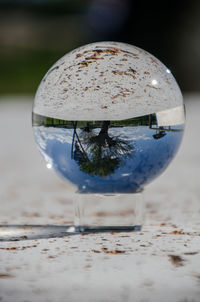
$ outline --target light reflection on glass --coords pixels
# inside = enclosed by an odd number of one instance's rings
[[[156,86],[158,83],[159,82],[155,79],[153,79],[151,83],[153,86]]]

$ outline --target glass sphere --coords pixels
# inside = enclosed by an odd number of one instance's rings
[[[47,168],[53,168],[60,175],[77,186],[77,192],[84,193],[132,193],[140,191],[147,184],[164,171],[178,150],[183,134],[185,118],[182,94],[176,82],[169,69],[164,66],[159,60],[147,52],[137,47],[122,43],[110,42],[100,42],[83,46],[67,54],[55,63],[43,78],[36,94],[33,109],[33,128],[36,142],[47,163]]]

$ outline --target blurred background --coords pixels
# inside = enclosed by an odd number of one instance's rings
[[[147,50],[161,60],[172,72],[176,78],[183,92],[200,91],[200,1],[196,0],[189,1],[185,0],[180,1],[168,0],[141,1],[131,0],[0,0],[0,96],[11,95],[33,95],[41,79],[54,62],[66,53],[75,48],[87,43],[107,40],[127,42]]]

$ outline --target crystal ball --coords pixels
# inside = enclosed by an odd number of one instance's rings
[[[178,150],[183,134],[185,118],[182,94],[176,81],[168,68],[151,54],[137,47],[123,43],[111,42],[99,42],[86,45],[76,49],[65,55],[52,66],[41,81],[35,97],[33,109],[33,129],[36,142],[46,162],[48,168],[53,168],[60,176],[74,184],[77,188],[77,192],[84,193],[133,193],[142,190],[144,186],[153,180],[166,169]]]

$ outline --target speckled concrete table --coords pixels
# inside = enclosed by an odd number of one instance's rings
[[[149,301],[200,302],[200,180],[199,176],[200,166],[200,142],[199,138],[200,128],[199,120],[200,106],[200,97],[196,95],[186,96],[187,118],[187,125],[183,143],[177,156],[171,165],[162,176],[146,188],[145,196],[146,202],[146,219],[145,224],[141,232],[131,233],[104,233],[85,235],[68,235],[56,236],[56,224],[60,231],[65,230],[65,225],[73,224],[72,188],[60,180],[52,171],[48,171],[35,145],[31,131],[31,102],[20,98],[6,101],[2,99],[0,103],[0,211],[0,272],[0,301],[49,301],[85,301],[89,302],[134,301],[145,302]],[[30,227],[24,230],[23,225],[40,225],[40,227]],[[11,240],[18,236],[19,241]]]

